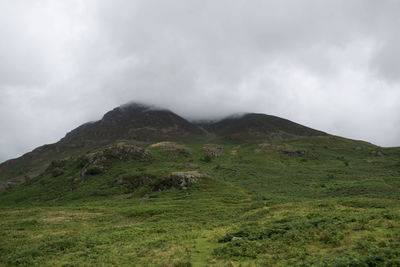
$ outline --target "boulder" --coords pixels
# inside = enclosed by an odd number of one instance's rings
[[[205,144],[203,147],[203,148],[210,156],[217,157],[221,156],[222,152],[223,154],[223,150],[224,150],[222,145],[214,144]]]

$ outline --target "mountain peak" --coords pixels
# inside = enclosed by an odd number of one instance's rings
[[[314,136],[327,135],[326,133],[306,127],[286,119],[260,113],[238,113],[216,122],[208,124],[204,124],[203,126],[207,131],[212,132],[219,136],[245,141],[256,140],[263,140],[280,139],[301,137],[308,136]]]
[[[138,115],[138,113],[141,113],[155,111],[159,111],[170,112],[170,111],[165,109],[159,108],[155,106],[136,102],[129,102],[113,109],[105,114],[102,119],[103,122],[112,121],[116,118],[127,117]]]
[[[87,144],[98,145],[111,143],[117,140],[156,141],[163,140],[175,140],[194,135],[202,135],[204,134],[197,125],[192,124],[183,118],[174,113],[169,110],[150,105],[135,102],[131,102],[115,108],[105,114],[101,120],[94,122],[84,124],[69,133],[61,140],[63,144],[78,146],[86,146]]]

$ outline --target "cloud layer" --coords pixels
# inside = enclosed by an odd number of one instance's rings
[[[303,1],[185,0],[156,1],[108,0],[68,0],[63,1],[41,0],[23,0],[19,1],[1,1],[0,6],[0,124],[0,161],[20,155],[40,145],[57,141],[68,131],[87,121],[99,119],[104,112],[116,106],[131,101],[146,102],[169,108],[189,119],[217,118],[235,112],[250,111],[278,115],[315,128],[346,137],[365,140],[384,146],[400,145],[400,40],[398,32],[400,25],[400,2],[392,0],[377,1],[353,0]]]

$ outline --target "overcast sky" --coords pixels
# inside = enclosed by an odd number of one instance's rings
[[[280,116],[326,132],[351,138],[366,140],[382,146],[400,146],[400,1],[392,0],[312,0],[304,1],[282,0],[271,1],[265,0],[142,0],[0,0],[0,161],[21,155],[42,144],[57,142],[68,131],[87,121],[98,120],[108,110],[130,101],[146,102],[168,108],[189,119],[215,118],[235,112],[260,112]]]

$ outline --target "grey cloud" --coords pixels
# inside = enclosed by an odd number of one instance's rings
[[[387,0],[383,1],[288,1],[199,0],[141,1],[116,0],[60,1],[41,0],[23,1],[0,2],[0,56],[0,122],[2,126],[1,137],[0,161],[19,155],[39,145],[57,141],[66,132],[84,122],[100,118],[103,113],[115,106],[131,101],[145,102],[169,108],[190,119],[217,118],[236,112],[252,111],[278,115],[331,133],[369,141],[382,145],[399,145],[400,130],[398,110],[400,105],[399,74],[400,41],[398,34],[400,5],[398,1]]]

